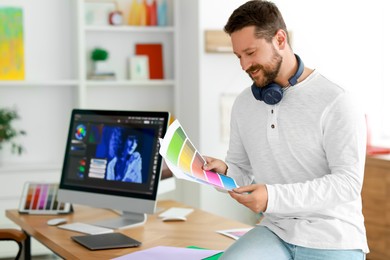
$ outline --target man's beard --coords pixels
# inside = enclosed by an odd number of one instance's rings
[[[274,49],[272,60],[273,64],[264,66],[263,65],[257,64],[253,65],[247,70],[246,71],[250,77],[258,87],[263,87],[275,81],[275,80],[279,73],[283,59],[281,55],[279,55]],[[250,73],[257,70],[259,70],[263,72],[263,77],[258,76],[255,78],[252,77]]]

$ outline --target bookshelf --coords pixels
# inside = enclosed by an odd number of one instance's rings
[[[8,1],[5,6],[16,6],[23,9],[24,17],[25,80],[0,81],[0,105],[8,107],[16,107],[22,119],[15,123],[28,132],[22,141],[28,152],[20,156],[13,155],[5,149],[2,151],[0,168],[11,166],[14,171],[27,169],[23,166],[34,164],[34,168],[46,169],[46,165],[56,165],[61,168],[65,141],[57,141],[66,139],[68,123],[71,109],[75,107],[101,109],[152,110],[166,110],[176,114],[175,97],[177,90],[177,82],[175,77],[177,66],[177,28],[174,22],[178,20],[175,11],[176,5],[175,0],[167,0],[167,22],[166,26],[90,25],[85,24],[85,5],[90,0],[67,0],[57,4],[47,0],[43,0],[33,4],[22,1]],[[133,55],[136,43],[161,43],[163,47],[164,78],[151,80],[129,80],[127,58]],[[109,51],[109,64],[116,74],[116,80],[90,80],[87,75],[91,72],[90,51],[95,47],[103,47]],[[118,0],[118,5],[126,16],[132,0]],[[40,18],[46,13],[50,23]],[[110,1],[92,1],[97,3]]]
[[[86,25],[84,17],[85,0],[52,1],[48,0],[32,1],[14,0],[7,0],[0,5],[22,7],[24,16],[24,42],[25,80],[0,81],[0,105],[6,107],[16,107],[21,117],[16,123],[16,127],[24,130],[28,133],[21,141],[28,152],[20,156],[12,155],[6,147],[0,152],[0,182],[7,186],[7,192],[0,196],[2,203],[0,210],[15,208],[18,202],[22,185],[25,181],[58,181],[61,170],[70,115],[72,108],[143,110],[162,110],[177,114],[178,66],[178,29],[176,25],[178,0],[167,0],[168,7],[167,11],[168,17],[166,26],[130,26]],[[163,47],[164,71],[164,78],[156,80],[130,80],[127,75],[127,58],[133,54],[135,43],[161,43]],[[87,76],[91,68],[89,57],[91,49],[98,46],[106,48],[110,54],[110,64],[116,73],[116,80],[89,80]],[[0,216],[0,227],[14,227],[4,216]],[[33,255],[48,251],[43,247],[36,246],[33,240]],[[127,8],[132,0],[118,0],[120,7]],[[0,252],[6,253],[7,249],[0,248]]]
[[[84,23],[85,1],[79,1],[77,6],[78,14],[78,60],[80,76],[80,83],[78,87],[78,102],[80,107],[85,108],[96,108],[138,110],[164,110],[175,113],[175,91],[176,87],[175,74],[175,66],[177,66],[175,58],[177,55],[175,46],[177,34],[174,22],[176,19],[174,10],[175,8],[175,0],[167,0],[167,24],[164,26],[151,26],[117,25],[89,25]],[[129,78],[128,58],[132,57],[135,53],[135,46],[140,43],[154,43],[161,44],[163,57],[164,78],[156,80],[133,80]],[[92,70],[92,63],[88,57],[94,48],[102,48],[108,51],[109,57],[107,63],[114,70],[116,79],[114,80],[90,80],[88,77]],[[132,0],[119,0],[117,3],[126,23],[130,11]],[[153,102],[144,102],[149,99]],[[149,97],[159,97],[159,100],[156,98]]]

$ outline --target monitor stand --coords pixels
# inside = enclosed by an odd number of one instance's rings
[[[93,225],[100,226],[113,229],[121,229],[138,226],[142,225],[146,222],[147,218],[146,214],[137,213],[124,211],[121,216],[114,218],[91,223]]]

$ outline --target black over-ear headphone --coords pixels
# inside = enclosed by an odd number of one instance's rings
[[[283,90],[281,86],[273,82],[263,87],[257,87],[255,83],[251,86],[251,89],[254,96],[257,100],[263,101],[267,104],[272,105],[276,104],[281,101],[281,100],[283,96]],[[298,64],[298,68],[295,74],[288,80],[291,87],[297,83],[298,79],[302,74],[304,69],[304,65],[299,56],[295,54]]]

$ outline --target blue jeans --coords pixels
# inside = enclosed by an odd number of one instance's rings
[[[246,260],[254,259],[265,260],[343,260],[365,260],[365,254],[360,250],[335,250],[315,249],[298,246],[287,243],[281,239],[266,227],[262,226],[256,226],[244,236],[237,240],[233,245],[229,247],[219,259],[222,260],[237,260],[241,259]]]

